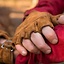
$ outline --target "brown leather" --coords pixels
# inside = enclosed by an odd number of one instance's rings
[[[59,23],[57,21],[60,16],[61,15],[54,16],[46,12],[42,12],[34,11],[33,12],[29,14],[26,18],[23,23],[20,24],[18,28],[17,28],[13,39],[13,43],[17,45],[17,44],[21,44],[21,43],[24,37],[26,40],[26,38],[30,38],[32,32],[37,32],[41,33],[41,29],[46,26],[49,26],[53,28],[54,26],[55,25]]]
[[[7,64],[13,64],[13,50],[10,44],[11,42],[10,41],[6,41],[5,43],[1,45],[0,43],[0,62]],[[8,46],[9,46],[9,47],[8,48]]]
[[[0,30],[0,38],[5,38],[6,40],[7,41],[2,44],[0,42],[0,62],[7,64],[13,64],[13,48],[11,39],[8,34],[4,31]]]
[[[10,39],[10,38],[7,32],[3,31],[4,30],[0,30],[0,38],[9,39]]]

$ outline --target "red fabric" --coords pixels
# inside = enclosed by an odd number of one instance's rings
[[[41,63],[44,64],[50,64],[50,62],[60,62],[64,61],[64,25],[59,25],[54,28],[54,29],[57,34],[57,35],[59,39],[59,40],[58,44],[54,45],[50,44],[47,40],[47,42],[52,49],[52,52],[50,54],[46,55],[41,52],[39,55],[31,54],[33,53],[28,53],[28,55],[24,57],[20,54],[20,56],[19,54],[17,58],[16,59],[16,63],[14,64],[36,64],[36,62],[39,62],[39,64]]]
[[[30,10],[29,10],[24,14],[26,15],[33,11],[34,10],[36,10],[42,12],[48,12],[55,15],[63,12],[64,10],[64,0],[39,0],[39,1],[38,5],[34,8]]]
[[[54,29],[58,36],[59,40],[58,44],[54,45],[50,44],[47,40],[47,42],[52,49],[52,53],[47,55],[43,54],[42,51],[39,55],[31,54],[33,53],[28,53],[28,55],[24,57],[21,55],[19,55],[17,56],[15,64],[37,64],[38,61],[38,64],[50,64],[50,62],[60,62],[64,61],[64,25],[59,25],[54,28]],[[25,15],[28,15],[31,11],[36,10],[41,12],[45,12],[43,11],[48,12],[55,15],[63,12],[64,10],[64,0],[39,0],[39,1],[38,5],[34,8],[28,11],[27,11]]]

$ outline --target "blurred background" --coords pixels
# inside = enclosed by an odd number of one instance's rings
[[[6,31],[12,36],[14,33],[17,26],[22,22],[22,18],[24,17],[24,12],[29,9],[32,3],[32,0],[0,0],[0,29],[2,29]]]

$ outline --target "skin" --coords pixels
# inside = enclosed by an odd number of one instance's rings
[[[16,58],[20,53],[16,50],[14,52],[14,58]],[[3,39],[0,39],[0,42],[1,44],[5,42],[7,40]],[[63,64],[64,62],[60,62],[62,63],[49,63],[52,64]]]
[[[27,54],[27,50],[32,53],[39,54],[40,52],[41,51],[46,54],[49,54],[51,52],[51,48],[47,45],[44,39],[44,37],[42,37],[42,35],[38,33],[32,33],[31,36],[31,40],[27,39],[24,39],[22,43],[22,45],[16,45],[16,50],[17,48],[18,52],[24,56],[28,55]],[[42,29],[42,33],[48,41],[52,44],[56,44],[58,41],[58,39],[55,32],[51,27],[47,26]],[[64,15],[61,15],[57,22],[61,23],[59,24],[64,24]],[[26,45],[26,43],[27,43],[27,44]]]
[[[27,50],[32,53],[39,54],[40,52],[41,51],[46,54],[49,54],[51,52],[51,48],[47,45],[44,39],[41,34],[37,33],[32,33],[31,36],[31,41],[28,39],[24,39],[22,43],[22,45],[16,45],[16,48],[19,52],[20,53],[24,56],[27,55]],[[54,31],[51,27],[47,26],[48,27],[44,27],[42,30],[42,33],[51,44],[56,44],[58,41],[58,39]],[[27,44],[26,45],[26,43],[27,43]]]
[[[14,51],[14,56],[16,59],[17,55],[22,54],[23,56],[26,56],[27,55],[27,50],[32,53],[39,54],[41,50],[43,53],[48,54],[51,52],[51,48],[46,43],[43,37],[41,36],[41,34],[38,33],[32,33],[32,35],[31,35],[31,40],[32,40],[32,42],[29,39],[25,39],[23,40],[22,45],[16,45],[16,48],[17,50]],[[42,29],[42,33],[50,41],[51,44],[56,44],[58,40],[58,39],[53,29],[49,27],[49,26],[45,27]],[[58,19],[58,21],[60,24],[64,24],[64,15],[60,16],[60,18]],[[4,43],[6,41],[6,39],[0,39],[0,43]],[[63,63],[50,63],[50,64],[63,64]],[[49,32],[51,32],[49,33]],[[52,33],[50,34],[50,33]],[[56,39],[54,40],[54,39]],[[47,31],[48,31],[48,32]],[[46,33],[47,32],[47,33]],[[26,43],[27,43],[27,44]],[[23,45],[23,46],[22,46]]]
[[[51,48],[47,45],[44,39],[44,37],[42,37],[42,35],[38,33],[32,33],[31,36],[31,40],[27,39],[23,39],[22,45],[17,45],[15,46],[17,50],[13,53],[17,56],[20,52],[21,55],[26,56],[27,55],[27,51],[31,52],[32,53],[39,54],[40,52],[41,51],[46,54],[49,54],[51,52]],[[42,29],[42,33],[51,44],[56,44],[58,41],[58,39],[54,31],[51,27],[47,26]],[[60,18],[58,20],[58,21],[60,24],[64,24],[64,15],[60,16]],[[0,43],[4,41],[2,40],[0,40]],[[27,44],[26,45],[26,43],[27,43]]]

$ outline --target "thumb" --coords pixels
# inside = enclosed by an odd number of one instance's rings
[[[60,24],[64,24],[64,15],[61,15],[58,20],[58,21]]]

